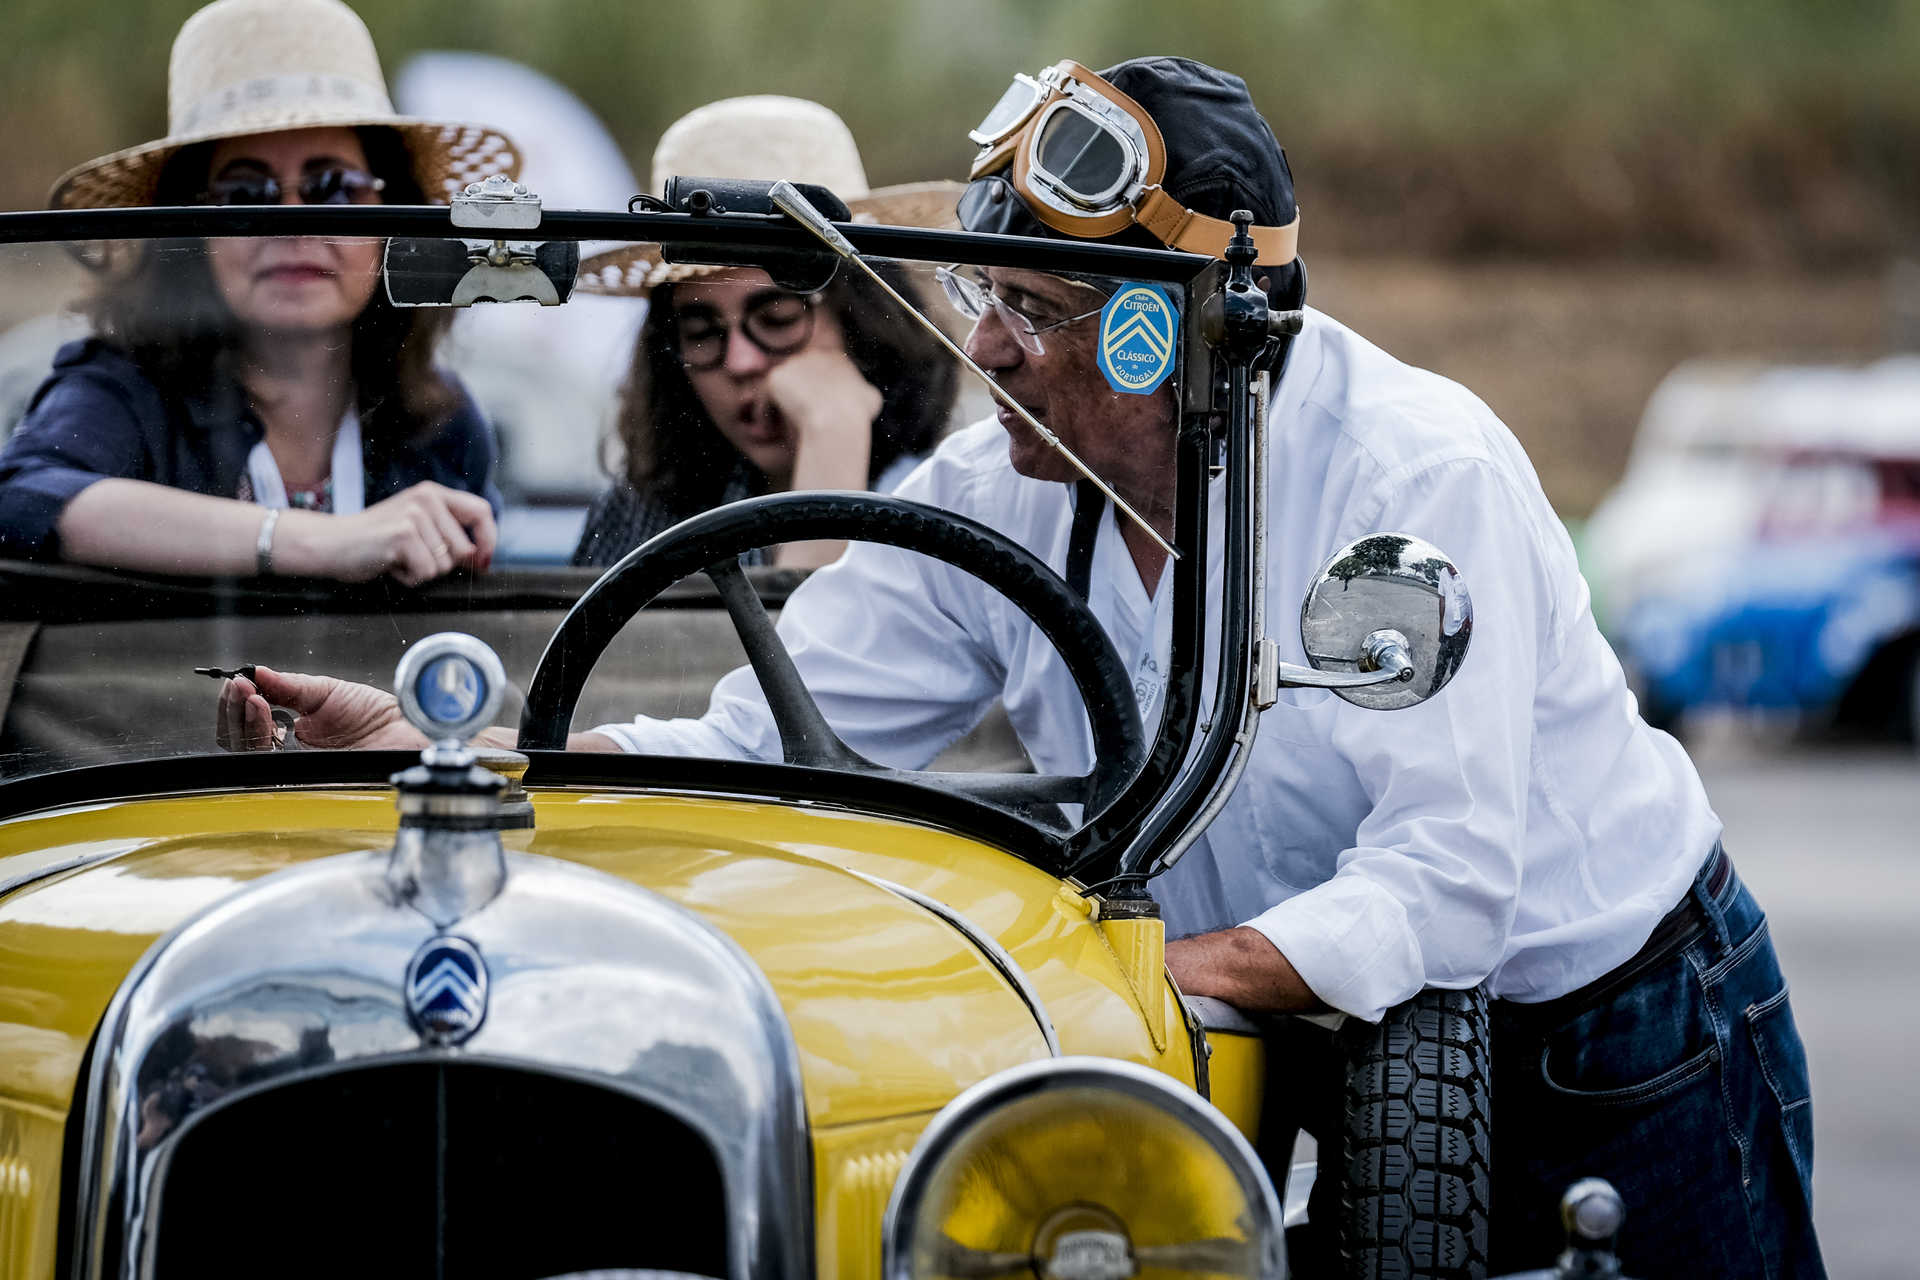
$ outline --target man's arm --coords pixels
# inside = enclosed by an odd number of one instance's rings
[[[1329,1007],[1314,994],[1288,960],[1266,936],[1254,928],[1244,927],[1174,939],[1166,943],[1165,958],[1168,969],[1183,994],[1218,998],[1243,1010],[1298,1013],[1325,1011]]]
[[[1553,597],[1546,538],[1516,479],[1484,459],[1461,459],[1394,477],[1379,506],[1355,513],[1368,526],[1341,529],[1344,538],[1374,529],[1395,529],[1428,539],[1455,558],[1476,608],[1471,649],[1457,677],[1441,695],[1415,708],[1385,713],[1340,705],[1331,742],[1371,804],[1331,878],[1244,921],[1242,927],[1179,946],[1177,980],[1186,989],[1263,1009],[1298,1009],[1306,994],[1353,1016],[1373,1021],[1426,986],[1467,987],[1483,981],[1503,956],[1519,892],[1521,851],[1528,813],[1534,701]],[[1252,933],[1269,945],[1270,957],[1243,935]]]

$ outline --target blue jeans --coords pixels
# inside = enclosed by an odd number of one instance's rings
[[[1628,1210],[1618,1249],[1625,1274],[1638,1280],[1773,1280],[1825,1276],[1811,1217],[1812,1126],[1807,1064],[1763,913],[1735,872],[1713,898],[1700,880],[1690,889],[1708,924],[1705,936],[1590,1007],[1564,1012],[1498,1001],[1492,1004],[1492,1187],[1489,1238],[1493,1274],[1550,1266],[1566,1242],[1557,1206],[1564,1189],[1584,1176],[1604,1176],[1621,1194]],[[1279,1019],[1270,1038],[1267,1104],[1257,1147],[1276,1176],[1284,1171],[1297,1127],[1313,1133],[1320,1142],[1321,1163],[1309,1212],[1313,1228],[1291,1240],[1302,1275],[1338,1274],[1328,1230],[1338,1211],[1341,1065],[1330,1037],[1298,1019]]]
[[[1628,1206],[1619,1252],[1625,1274],[1644,1280],[1666,1277],[1793,1278],[1825,1276],[1811,1216],[1812,1121],[1807,1063],[1764,915],[1735,872],[1714,899],[1699,880],[1690,890],[1709,924],[1706,934],[1626,988],[1557,1025],[1521,1005],[1494,1004],[1492,1253],[1495,1271],[1544,1265],[1562,1245],[1555,1204],[1562,1188],[1583,1176],[1603,1176],[1615,1185]]]

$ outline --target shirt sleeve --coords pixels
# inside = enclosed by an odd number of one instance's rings
[[[74,372],[54,379],[42,388],[15,432],[0,451],[0,558],[53,559],[59,554],[57,522],[67,503],[88,486],[106,477],[148,478],[149,466],[139,422],[123,394],[109,381]]]
[[[1482,459],[1443,462],[1392,484],[1375,520],[1343,532],[1347,539],[1378,530],[1410,533],[1437,545],[1457,565],[1473,606],[1473,633],[1462,666],[1448,687],[1423,705],[1389,712],[1341,706],[1331,742],[1355,772],[1371,806],[1332,877],[1245,922],[1269,938],[1318,997],[1335,1008],[1372,1022],[1425,987],[1468,988],[1485,980],[1502,957],[1515,912],[1528,801],[1535,685],[1555,628],[1544,532],[1536,523],[1545,503],[1529,503],[1511,480]]]
[[[817,571],[790,596],[777,629],[826,720],[852,749],[884,765],[919,769],[980,720],[1005,683],[1004,664],[995,656],[997,628],[984,592],[967,574],[922,556],[879,544],[853,543],[839,561]],[[782,755],[777,731],[752,669],[742,666],[717,682],[707,713],[699,719],[656,720],[645,717],[595,728],[628,751],[778,761]],[[909,479],[900,496],[940,504],[924,471]]]

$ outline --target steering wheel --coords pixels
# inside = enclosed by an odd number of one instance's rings
[[[611,567],[577,602],[552,636],[529,686],[519,733],[522,748],[564,749],[579,693],[608,645],[631,618],[672,584],[701,571],[715,584],[768,701],[786,762],[925,783],[1026,814],[1045,804],[1080,803],[1090,818],[1111,804],[1138,770],[1147,751],[1129,676],[1101,625],[1061,578],[1040,559],[996,531],[952,512],[892,497],[846,492],[783,493],[737,502],[698,515],[652,538]],[[1038,627],[1062,657],[1090,718],[1094,749],[1093,768],[1079,776],[898,770],[870,761],[845,744],[826,722],[739,564],[739,555],[763,545],[801,540],[868,541],[922,553],[964,571],[999,591]]]

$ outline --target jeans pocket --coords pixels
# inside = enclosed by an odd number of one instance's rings
[[[1782,1134],[1803,1189],[1811,1185],[1813,1146],[1810,1079],[1805,1051],[1792,1017],[1788,988],[1783,985],[1775,995],[1746,1007],[1744,1018],[1762,1075],[1780,1109]]]
[[[1543,1048],[1540,1067],[1541,1078],[1548,1089],[1561,1096],[1596,1106],[1628,1106],[1645,1104],[1659,1099],[1705,1074],[1719,1057],[1718,1047],[1710,1042],[1695,1054],[1655,1076],[1639,1082],[1602,1088],[1584,1088],[1555,1079],[1551,1060],[1552,1045]]]
[[[1683,958],[1678,958],[1618,994],[1609,1002],[1583,1014],[1543,1037],[1538,1069],[1544,1087],[1557,1096],[1600,1108],[1645,1105],[1707,1077],[1722,1054],[1712,1016],[1695,969]]]

